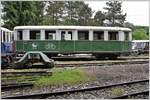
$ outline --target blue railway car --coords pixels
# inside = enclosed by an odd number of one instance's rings
[[[2,54],[7,53],[12,53],[13,51],[12,43],[13,44],[12,42],[3,42],[5,43],[1,43],[1,52]]]
[[[13,31],[10,31],[10,30],[3,27],[0,27],[0,31],[1,39],[0,37],[1,43],[1,63],[2,69],[5,65],[5,67],[8,66],[10,65],[8,64],[12,61],[13,51],[13,39],[14,41],[13,36]]]

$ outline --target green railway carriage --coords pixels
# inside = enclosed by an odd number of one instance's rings
[[[86,26],[18,26],[14,28],[15,50],[18,54],[19,53],[30,51],[41,51],[45,53],[50,56],[57,54],[70,54],[85,53],[85,54],[89,53],[94,55],[97,57],[116,57],[120,55],[120,54],[129,53],[131,50],[131,44],[132,36],[131,29],[127,28],[115,27],[106,27]]]

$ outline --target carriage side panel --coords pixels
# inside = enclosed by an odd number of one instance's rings
[[[75,41],[75,52],[80,52],[78,53],[82,52],[86,52],[84,53],[88,52],[92,52],[92,41],[88,41],[82,40],[84,41],[78,40],[80,41]]]
[[[122,47],[121,42],[115,41],[93,41],[93,45],[92,46],[93,52],[113,52],[116,51],[114,52],[121,51]]]
[[[37,41],[33,40],[35,41],[16,41],[16,50],[19,52],[26,51],[24,52],[31,51],[39,51],[53,53],[104,53],[111,52],[109,53],[124,52],[129,52],[131,49],[131,42],[127,41],[80,41],[82,40],[78,41],[55,41],[45,40],[47,41],[35,40]]]
[[[75,46],[74,41],[67,41],[63,40],[65,41],[59,41],[59,52],[62,53],[73,53],[75,48]]]

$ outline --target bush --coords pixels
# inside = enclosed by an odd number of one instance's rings
[[[140,29],[136,29],[133,33],[133,39],[136,40],[145,40],[149,39],[149,37],[146,32],[147,31],[141,28]]]

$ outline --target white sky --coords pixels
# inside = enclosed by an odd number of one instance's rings
[[[123,14],[126,13],[127,13],[126,21],[133,23],[135,25],[140,25],[149,26],[149,2],[147,1],[123,1],[122,6]],[[90,6],[95,12],[99,10],[104,11],[106,11],[102,8],[105,7],[106,7],[106,1],[85,1],[86,4],[89,4],[89,8]]]

